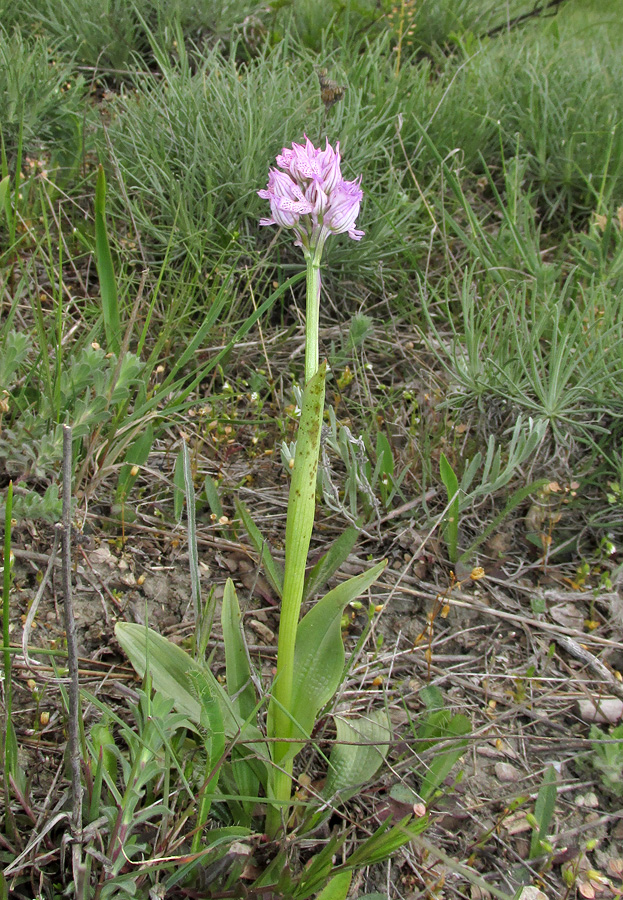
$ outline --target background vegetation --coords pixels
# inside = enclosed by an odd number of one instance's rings
[[[340,141],[346,178],[363,175],[362,244],[340,238],[328,243],[323,262],[322,338],[334,379],[328,416],[322,516],[362,524],[378,558],[405,527],[434,539],[428,548],[445,579],[503,565],[537,574],[554,566],[572,586],[611,587],[620,575],[623,504],[623,24],[616,1],[565,0],[536,11],[522,0],[381,0],[281,0],[266,5],[244,0],[106,0],[0,0],[0,504],[12,479],[17,536],[58,520],[62,425],[73,425],[76,519],[123,542],[126,527],[160,521],[175,531],[184,501],[178,450],[181,430],[193,450],[199,515],[221,540],[243,539],[232,501],[263,496],[261,460],[292,438],[292,384],[301,379],[300,326],[301,260],[290,233],[258,227],[266,205],[257,195],[278,150],[307,133],[314,142]],[[118,763],[133,773],[148,721],[146,692],[137,708],[138,732],[117,721]],[[179,724],[161,709],[162,727],[151,749],[176,756]],[[224,447],[235,438],[244,444],[245,464],[230,469]],[[323,103],[318,70],[334,82],[335,104]],[[18,848],[20,826],[5,820],[8,847]],[[267,477],[266,491],[281,490],[280,474]],[[125,771],[126,798],[140,790]],[[131,890],[148,891],[147,876]]]

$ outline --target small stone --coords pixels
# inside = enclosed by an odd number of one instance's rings
[[[511,783],[515,783],[521,780],[522,776],[521,772],[514,766],[509,763],[497,762],[494,767],[495,775],[500,782]]]
[[[598,808],[600,804],[596,794],[593,791],[578,795],[575,799],[575,804],[579,807],[594,809]]]
[[[605,724],[617,724],[623,716],[623,702],[621,699],[609,697],[593,701],[590,699],[584,698],[577,700],[578,706],[579,714],[583,721],[590,723]]]
[[[519,895],[518,900],[549,900],[546,894],[539,889],[533,886],[525,886]]]
[[[251,619],[249,622],[250,627],[257,633],[260,638],[268,644],[271,645],[275,643],[275,634],[270,628],[263,623],[255,619]]]

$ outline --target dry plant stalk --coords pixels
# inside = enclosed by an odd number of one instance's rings
[[[82,790],[80,768],[80,748],[79,725],[80,707],[77,640],[71,581],[71,530],[72,470],[72,428],[65,424],[63,428],[62,499],[62,579],[64,601],[64,620],[67,644],[69,682],[68,687],[68,752],[71,776],[72,812],[71,827],[73,843],[72,848],[72,860],[76,897],[82,897],[85,870],[82,861]]]

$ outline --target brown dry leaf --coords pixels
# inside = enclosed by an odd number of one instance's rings
[[[276,607],[277,603],[271,587],[269,583],[265,577],[256,571],[251,572],[244,572],[239,575],[240,580],[244,587],[249,591],[253,591],[254,595],[258,596],[272,607]]]
[[[470,893],[471,900],[490,900],[491,896],[490,892],[483,888],[477,885],[472,885]]]
[[[553,622],[561,626],[574,629],[581,631],[583,626],[584,618],[582,611],[577,608],[574,603],[569,602],[557,605],[548,610],[550,616]]]
[[[506,818],[503,823],[504,831],[510,836],[527,832],[531,832],[532,829],[527,820],[525,812],[516,812]]]
[[[489,539],[485,545],[485,554],[495,559],[499,559],[505,557],[511,548],[513,541],[513,534],[509,531],[498,531]]]
[[[539,503],[534,503],[529,509],[525,517],[526,533],[541,534],[544,524],[549,520],[549,508]]]

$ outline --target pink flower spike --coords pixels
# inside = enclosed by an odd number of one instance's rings
[[[327,139],[324,151],[316,148],[305,134],[305,145],[293,143],[291,148],[284,148],[276,158],[278,169],[270,169],[267,188],[257,192],[261,198],[269,200],[271,208],[271,217],[259,220],[261,225],[274,224],[295,230],[297,237],[296,244],[302,246],[305,252],[320,252],[325,240],[329,234],[347,233],[353,240],[360,240],[364,232],[356,229],[355,225],[363,195],[360,185],[360,180],[348,182],[343,180],[340,167],[341,159],[339,141],[333,149]]]

